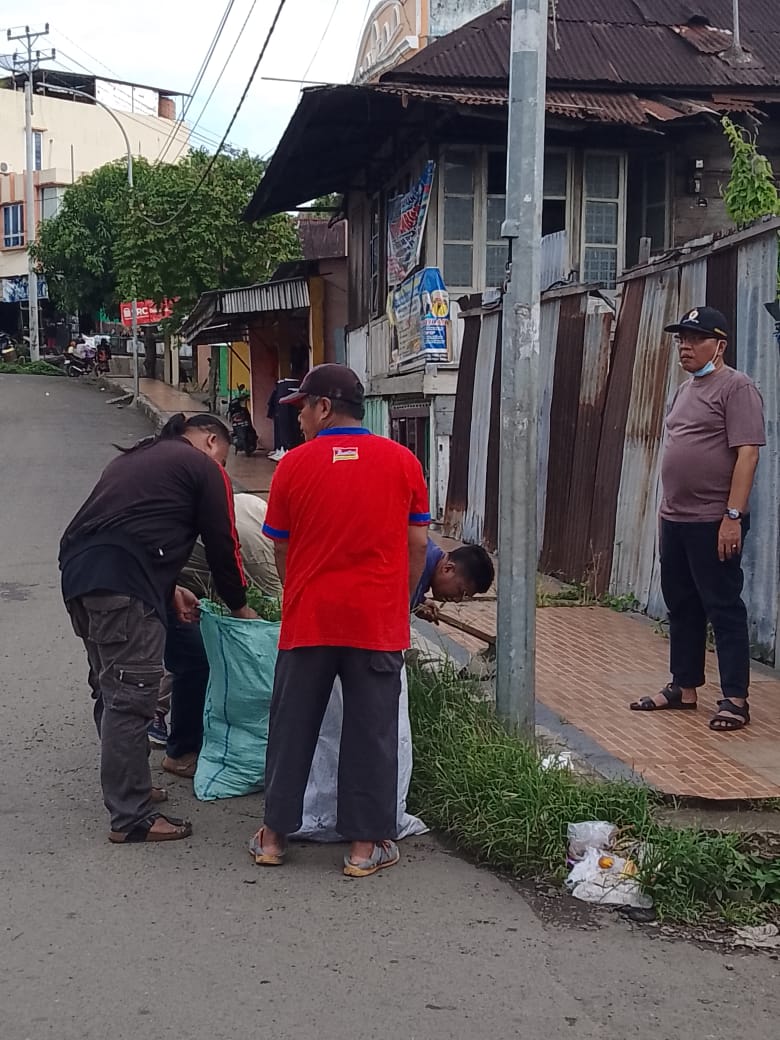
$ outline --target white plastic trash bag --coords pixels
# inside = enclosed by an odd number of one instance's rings
[[[605,821],[586,821],[568,825],[567,833],[568,843],[568,862],[570,866],[582,860],[588,850],[592,848],[604,851],[611,849],[619,829],[614,825]]]
[[[576,863],[566,880],[566,884],[575,898],[591,903],[607,905],[619,905],[650,909],[653,905],[652,899],[642,889],[634,875],[636,868],[631,861],[612,854],[607,855],[600,849],[588,848],[583,859]]]
[[[568,864],[572,868],[565,882],[574,897],[590,903],[628,906],[649,909],[653,906],[652,900],[643,890],[636,878],[637,867],[634,861],[620,856],[613,849],[618,833],[618,827],[606,821],[585,821],[568,825]]]
[[[337,678],[323,722],[304,800],[303,825],[294,838],[322,842],[337,842],[343,840],[336,830],[337,812],[337,787],[338,765],[343,713],[342,686]],[[404,666],[401,677],[402,684],[399,707],[398,796],[397,818],[399,839],[426,833],[428,829],[422,821],[406,813],[406,802],[411,778],[413,761],[411,732],[408,707],[408,688],[406,670]]]

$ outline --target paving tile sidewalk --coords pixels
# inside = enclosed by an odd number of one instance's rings
[[[630,713],[627,703],[643,695],[653,694],[668,681],[668,644],[646,619],[597,607],[544,607],[537,612],[537,697],[563,721],[571,724],[658,789],[669,795],[712,800],[780,798],[780,675],[760,666],[753,668],[751,694],[751,725],[742,732],[727,734],[713,733],[706,727],[719,696],[715,655],[708,654],[706,686],[700,693],[698,712]],[[495,635],[495,601],[446,606],[444,613],[490,635]],[[450,628],[446,635],[473,652],[487,644]]]

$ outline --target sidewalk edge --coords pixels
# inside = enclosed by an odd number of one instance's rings
[[[628,782],[650,787],[643,777],[626,764],[608,752],[589,736],[570,723],[566,722],[553,711],[537,699],[536,704],[536,718],[537,730],[541,736],[551,736],[566,747],[586,770],[596,774],[606,780]],[[424,645],[433,659],[441,659],[444,655],[461,668],[467,666],[472,656],[466,649],[435,626],[413,618],[412,627],[415,641]]]

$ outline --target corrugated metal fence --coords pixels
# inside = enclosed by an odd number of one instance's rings
[[[724,311],[732,330],[728,361],[754,378],[764,398],[768,443],[762,451],[752,502],[752,528],[745,550],[746,590],[756,657],[774,662],[778,643],[778,580],[780,576],[780,417],[780,360],[772,320],[763,305],[777,298],[778,221],[773,221],[686,251],[672,260],[629,271],[623,279],[616,318],[598,294],[578,285],[545,293],[541,308],[538,490],[541,569],[570,581],[589,581],[596,592],[633,595],[652,617],[663,617],[657,550],[661,447],[665,414],[683,374],[664,325],[703,301]],[[461,302],[464,319],[463,344],[453,433],[445,527],[448,534],[497,548],[499,370],[501,355],[501,310],[483,308],[479,296]]]

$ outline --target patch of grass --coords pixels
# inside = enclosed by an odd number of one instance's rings
[[[537,749],[507,732],[496,718],[491,705],[475,700],[471,685],[446,669],[437,674],[410,669],[409,684],[415,760],[410,799],[416,812],[480,861],[520,877],[551,876],[561,880],[565,874],[566,836],[568,823],[602,819],[619,826],[624,841],[644,845],[639,880],[654,900],[659,917],[692,923],[711,918],[749,924],[767,918],[772,900],[780,904],[780,862],[760,860],[743,852],[740,836],[711,834],[693,829],[681,830],[659,825],[654,821],[655,795],[640,783],[593,781],[566,770],[543,770]]]
[[[44,361],[24,363],[4,363],[0,362],[0,374],[33,375],[60,376],[64,376],[64,371]]]
[[[587,582],[577,583],[563,586],[560,590],[552,591],[545,589],[542,582],[537,582],[537,608],[570,606],[574,607],[595,606],[601,606],[619,612],[637,612],[640,608],[639,602],[632,593],[616,596],[606,593],[596,596]]]

